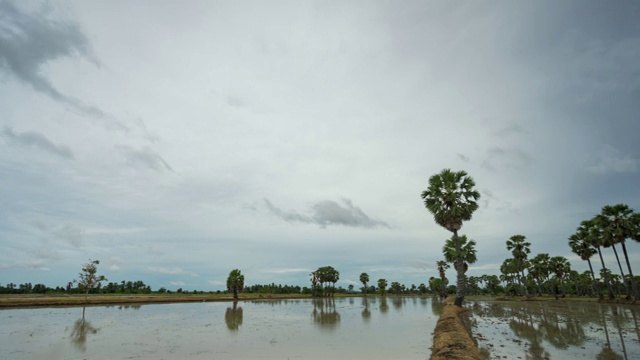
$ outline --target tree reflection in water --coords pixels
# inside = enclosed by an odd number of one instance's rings
[[[313,304],[314,308],[311,314],[314,322],[319,325],[323,328],[329,330],[334,330],[340,320],[340,314],[336,311],[335,304],[335,300],[332,298],[325,299],[314,299]]]
[[[84,306],[82,309],[82,317],[75,321],[71,333],[71,341],[77,348],[83,352],[86,352],[86,345],[87,335],[91,334],[95,334],[100,330],[93,327],[90,322],[85,319],[85,312],[86,308]]]
[[[500,345],[501,349],[493,348],[496,352],[508,351],[512,355],[515,348],[526,349],[524,359],[547,359],[562,354],[574,353],[578,348],[593,356],[602,345],[598,359],[629,359],[623,334],[627,332],[625,327],[633,328],[635,316],[634,309],[615,305],[584,304],[567,302],[513,302],[509,303],[493,302],[475,302],[469,306],[478,321],[483,323],[482,331],[476,332],[481,346],[493,347],[493,342],[507,341],[511,346]],[[610,339],[610,325],[616,328],[619,339]],[[618,355],[612,348],[611,341],[616,343],[624,355]],[[510,338],[503,325],[507,325],[514,336]],[[552,346],[554,350],[544,348],[544,344]]]
[[[387,298],[383,296],[382,298],[381,296],[381,301],[380,306],[379,308],[381,313],[386,314],[388,311],[389,307],[387,302]]]
[[[225,322],[229,330],[232,332],[238,331],[243,322],[243,307],[239,306],[237,301],[233,301],[233,306],[226,309],[225,316]]]
[[[398,296],[396,296],[392,298],[392,304],[395,310],[400,310],[406,300],[405,298]]]
[[[369,321],[371,317],[371,313],[369,309],[369,300],[367,297],[363,297],[362,300],[363,309],[361,313],[363,320],[364,320],[368,322]]]

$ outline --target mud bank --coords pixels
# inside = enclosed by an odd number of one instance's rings
[[[430,360],[485,360],[478,348],[476,343],[470,335],[470,329],[464,324],[468,323],[466,319],[471,315],[469,311],[463,307],[458,307],[453,304],[453,297],[446,300],[442,314],[437,323],[434,333],[433,346]]]

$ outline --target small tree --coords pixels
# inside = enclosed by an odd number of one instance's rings
[[[366,273],[361,273],[359,279],[362,284],[363,284],[363,288],[365,296],[366,296],[367,290],[367,284],[369,281],[369,275]]]
[[[90,259],[88,263],[84,264],[82,268],[82,272],[79,273],[79,279],[75,280],[78,284],[78,288],[85,292],[85,300],[86,300],[90,291],[94,288],[99,285],[101,281],[109,281],[102,275],[97,275],[97,265],[99,265],[99,260],[91,261]]]
[[[230,272],[227,281],[227,287],[228,291],[233,291],[233,295],[234,299],[238,299],[238,292],[242,291],[244,287],[244,277],[239,269],[235,269]]]
[[[384,296],[386,292],[387,282],[387,280],[385,279],[379,279],[378,282],[378,288],[380,295]]]

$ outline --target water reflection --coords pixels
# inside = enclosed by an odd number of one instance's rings
[[[370,321],[371,316],[371,312],[369,309],[369,301],[367,297],[363,297],[362,299],[362,303],[363,309],[361,313],[363,320],[366,322]]]
[[[313,299],[313,306],[312,317],[315,324],[320,325],[321,328],[329,330],[334,330],[337,326],[340,319],[340,315],[337,311],[335,305],[335,300],[332,298],[325,299]]]
[[[432,303],[431,307],[432,311],[433,314],[439,317],[442,313],[445,305],[444,299],[440,297],[435,297],[435,295],[432,299]]]
[[[597,354],[597,359],[629,359],[625,342],[626,326],[632,327],[636,309],[615,305],[585,304],[561,302],[524,302],[518,303],[478,302],[471,303],[469,307],[476,316],[476,326],[482,325],[475,335],[480,341],[480,345],[491,349],[494,356],[515,355],[518,348],[524,350],[526,359],[546,359],[562,355],[573,354],[581,348],[587,354]],[[495,344],[506,340],[509,346],[501,345]],[[505,330],[505,324],[513,336]],[[623,352],[620,356],[616,351]],[[636,358],[635,354],[630,358]]]
[[[243,319],[243,307],[239,306],[237,301],[234,301],[232,307],[227,307],[225,314],[225,322],[229,331],[233,332],[238,331],[240,326],[242,325]]]
[[[90,334],[96,334],[100,329],[93,327],[91,323],[85,319],[85,312],[86,308],[84,306],[82,309],[82,317],[74,322],[70,337],[71,337],[71,341],[74,345],[77,348],[83,352],[86,352],[87,348],[86,346],[87,336]]]
[[[400,310],[402,307],[405,301],[405,298],[397,296],[392,298],[392,304],[395,310]]]
[[[389,307],[387,302],[387,298],[385,297],[381,297],[381,302],[379,308],[380,312],[384,314],[386,314],[388,311]]]

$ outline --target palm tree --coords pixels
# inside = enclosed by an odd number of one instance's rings
[[[446,261],[440,260],[436,262],[437,268],[438,269],[441,281],[442,289],[440,293],[441,297],[445,298],[447,297],[447,293],[446,288],[448,281],[445,274],[446,269],[450,268],[449,267],[449,265]]]
[[[528,270],[530,275],[533,276],[536,281],[538,289],[538,294],[542,296],[542,289],[541,289],[543,281],[548,280],[549,274],[549,261],[550,257],[548,253],[540,253],[531,259],[529,263],[529,268]]]
[[[244,277],[239,269],[235,269],[230,272],[227,281],[227,288],[229,291],[233,291],[233,295],[234,299],[238,299],[238,292],[243,290],[244,286]]]
[[[636,282],[632,280],[634,279],[627,252],[625,242],[626,238],[636,238],[637,241],[640,236],[640,222],[637,215],[635,217],[633,210],[628,206],[624,204],[618,204],[613,206],[608,205],[603,207],[599,218],[604,229],[604,235],[607,240],[611,244],[615,252],[615,244],[621,244],[631,281],[635,299],[638,300],[639,296],[638,288]],[[628,282],[624,281],[628,294],[629,290]],[[621,270],[623,280],[625,277]]]
[[[571,267],[569,261],[565,257],[561,256],[555,256],[550,258],[549,265],[551,272],[553,272],[560,283],[562,290],[562,298],[566,297],[566,289],[564,281],[565,276],[571,271]]]
[[[510,239],[506,241],[507,250],[511,251],[515,262],[517,272],[518,270],[517,278],[520,285],[524,290],[527,299],[529,296],[528,290],[526,286],[523,286],[522,282],[525,277],[524,272],[527,258],[530,251],[530,242],[525,241],[526,237],[522,235],[513,235]]]
[[[603,243],[602,239],[603,235],[602,234],[603,230],[596,221],[595,218],[589,220],[585,220],[580,223],[580,228],[579,226],[577,232],[585,232],[586,238],[587,243],[596,248],[598,254],[601,261],[602,269],[608,270],[605,265],[605,263],[602,255],[601,246]],[[602,278],[607,288],[608,294],[609,299],[614,299],[615,297],[609,278],[604,277],[606,278]]]
[[[464,275],[468,268],[468,264],[472,264],[477,261],[476,248],[475,250],[476,242],[473,240],[467,240],[466,234],[458,237],[457,247],[452,238],[445,241],[445,245],[443,247],[443,254],[446,261],[454,263],[454,267],[459,274],[462,273],[464,278],[464,282],[462,286],[466,286],[466,278]],[[462,259],[462,261],[458,260]]]
[[[460,244],[458,240],[458,231],[462,228],[463,221],[470,221],[473,213],[478,209],[478,201],[480,197],[480,193],[474,189],[475,183],[473,179],[464,171],[453,172],[449,169],[444,169],[438,174],[433,175],[429,179],[429,185],[428,189],[422,192],[421,196],[427,209],[433,214],[435,222],[449,231],[453,233],[452,241],[456,250],[456,254],[460,254]],[[461,258],[456,258],[454,267],[458,270],[457,277],[457,285],[455,305],[461,306],[465,296],[464,287],[465,279],[463,269],[464,260]]]
[[[600,287],[596,285],[596,280],[592,265],[590,261],[590,258],[597,253],[596,249],[588,242],[587,238],[588,234],[583,230],[579,229],[577,232],[569,237],[569,245],[572,251],[579,256],[583,260],[587,261],[589,266],[592,282],[593,280],[593,287],[595,287],[597,292],[600,299],[603,299],[603,295]]]
[[[369,283],[369,275],[366,273],[361,273],[359,279],[362,284],[363,282],[363,287],[365,296],[366,296],[367,286],[368,281]]]
[[[514,278],[513,274],[517,274],[517,267],[514,259],[510,258],[504,260],[500,268],[501,274],[501,280],[506,283],[505,290],[505,295],[509,291],[508,289],[513,286],[513,278]],[[515,295],[515,289],[514,292]]]
[[[310,273],[311,279],[310,277],[310,281],[312,284],[312,297],[316,297],[317,295],[317,285],[319,281],[318,275],[316,271]]]
[[[387,280],[382,278],[378,280],[378,288],[380,295],[384,296],[386,292],[387,282]]]

